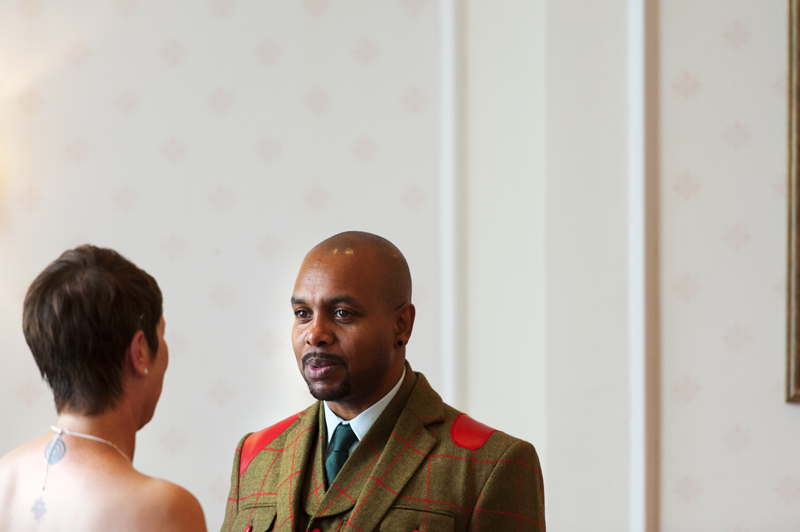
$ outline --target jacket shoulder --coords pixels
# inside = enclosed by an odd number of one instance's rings
[[[300,418],[302,412],[293,415],[273,425],[256,432],[252,433],[245,438],[242,444],[239,475],[242,476],[252,461],[261,451],[265,447],[283,433]]]
[[[422,373],[415,372],[416,382],[409,398],[407,408],[416,416],[417,420],[423,420],[424,425],[439,425],[434,432],[436,438],[442,445],[453,445],[459,448],[473,451],[480,450],[488,456],[502,455],[505,451],[519,442],[525,441],[482,423],[444,402],[438,394],[430,385]]]
[[[482,447],[491,435],[499,431],[477,421],[465,413],[460,413],[453,422],[450,429],[450,436],[453,443],[462,448],[472,450],[476,450]]]

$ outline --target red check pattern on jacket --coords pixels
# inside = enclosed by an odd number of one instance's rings
[[[544,490],[538,458],[531,444],[484,426],[445,404],[430,387],[422,374],[414,373],[407,367],[406,378],[397,395],[353,452],[329,489],[325,486],[323,460],[326,437],[323,411],[320,401],[298,415],[254,435],[254,440],[242,439],[235,455],[231,489],[221,532],[244,531],[249,525],[254,532],[270,530],[336,532],[377,531],[381,529],[436,532],[452,530],[481,532],[518,531],[545,531]],[[260,437],[256,449],[247,449]],[[253,458],[247,467],[239,467]]]

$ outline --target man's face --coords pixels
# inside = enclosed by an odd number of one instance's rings
[[[295,316],[292,339],[298,365],[313,397],[333,402],[330,407],[339,415],[356,415],[376,402],[392,388],[402,373],[403,355],[395,349],[395,310],[385,300],[385,293],[381,288],[381,270],[370,253],[341,249],[338,253],[312,251],[306,258],[297,277],[292,298],[292,305]]]

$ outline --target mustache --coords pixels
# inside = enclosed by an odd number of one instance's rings
[[[313,352],[304,354],[301,360],[304,368],[308,364],[309,360],[321,361],[331,363],[340,364],[346,367],[347,366],[343,358],[338,355],[333,353],[319,352]]]

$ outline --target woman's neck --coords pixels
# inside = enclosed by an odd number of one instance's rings
[[[136,428],[134,423],[117,408],[113,408],[95,416],[89,416],[68,412],[62,412],[53,426],[68,431],[95,437],[110,443],[114,446],[132,462],[135,449],[135,438]]]

